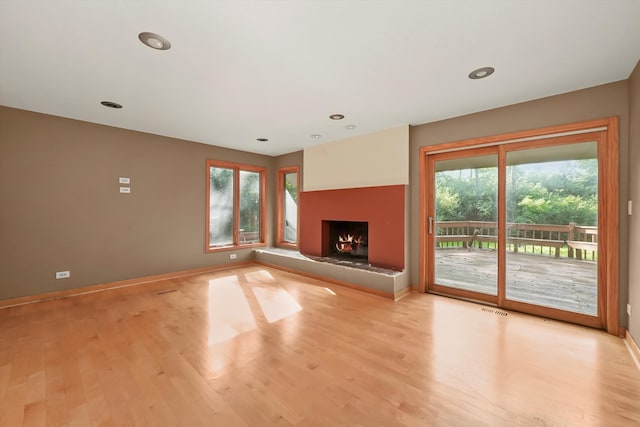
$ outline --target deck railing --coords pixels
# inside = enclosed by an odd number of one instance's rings
[[[536,253],[536,248],[542,253],[553,253],[556,258],[560,258],[561,255],[580,260],[589,258],[595,260],[597,256],[598,247],[597,238],[597,226],[582,226],[571,223],[566,225],[507,223],[507,250],[514,252]],[[480,248],[487,247],[497,247],[497,223],[480,221],[439,221],[435,223],[437,247],[459,247],[470,248],[475,245]],[[566,251],[560,250],[566,247]]]

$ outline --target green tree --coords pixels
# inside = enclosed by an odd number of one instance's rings
[[[297,186],[293,183],[286,181],[285,182],[285,187],[287,191],[295,202],[297,203],[297,199],[298,195]]]
[[[576,160],[516,165],[507,167],[507,221],[512,222],[547,224],[567,224],[571,222],[581,225],[597,225],[597,206],[598,176],[597,159]],[[440,221],[458,221],[467,220],[492,222],[497,220],[497,176],[496,167],[490,168],[460,169],[438,172],[436,176],[436,218]]]
[[[454,193],[450,187],[441,187],[437,189],[438,196],[436,202],[436,221],[459,220],[459,195]]]
[[[233,170],[224,168],[214,167],[210,167],[210,176],[211,186],[217,190],[221,190],[225,189],[229,186],[232,181],[233,177]]]
[[[597,225],[597,187],[598,180],[596,159],[577,160],[513,166],[509,167],[508,174],[511,178],[508,193],[508,208],[507,217],[508,221],[513,222],[547,224],[567,224],[571,222],[582,225]]]
[[[247,232],[259,231],[260,217],[260,188],[259,183],[260,173],[256,172],[240,171],[240,228]]]
[[[443,203],[440,208],[444,211],[442,215],[437,214],[438,220],[460,221],[464,220],[485,221],[497,221],[497,173],[495,167],[440,172],[436,175],[437,203],[440,203],[439,199],[443,197]],[[435,210],[438,212],[438,205]]]

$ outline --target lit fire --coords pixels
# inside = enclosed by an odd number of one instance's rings
[[[342,234],[338,236],[338,241],[336,244],[336,249],[341,253],[351,253],[354,249],[354,247],[357,247],[364,242],[362,236],[357,236],[349,234]]]

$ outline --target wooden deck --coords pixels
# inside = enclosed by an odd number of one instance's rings
[[[558,259],[552,256],[516,253],[508,252],[507,257],[507,299],[535,304],[590,315],[597,315],[597,262],[562,258]],[[436,253],[436,283],[443,285],[452,286],[456,288],[496,295],[497,291],[497,253],[493,250],[454,248],[437,248]]]

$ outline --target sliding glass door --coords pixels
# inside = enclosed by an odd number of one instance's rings
[[[523,141],[478,148],[452,150],[427,155],[425,161],[426,192],[425,239],[426,244],[425,277],[427,289],[434,292],[487,302],[502,307],[598,327],[604,326],[606,291],[601,277],[617,278],[614,263],[603,260],[602,225],[606,224],[617,233],[617,218],[603,222],[600,209],[617,203],[617,187],[608,195],[602,182],[603,168],[611,166],[599,156],[606,141],[599,131],[585,134]]]

